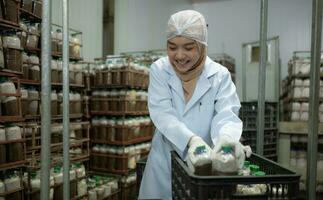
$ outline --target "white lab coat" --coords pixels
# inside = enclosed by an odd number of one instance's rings
[[[170,151],[175,150],[184,160],[187,152],[187,145],[191,136],[196,135],[201,137],[212,148],[217,141],[219,135],[227,135],[233,138],[234,140],[239,141],[242,131],[242,123],[238,116],[238,113],[241,105],[238,97],[236,93],[236,88],[231,79],[229,71],[224,67],[208,58],[207,56],[204,69],[197,82],[195,90],[193,95],[186,105],[183,90],[180,79],[178,78],[169,61],[168,57],[164,57],[153,63],[150,70],[150,80],[148,92],[148,106],[151,118],[156,128],[152,143],[151,151],[150,151],[143,176],[139,193],[139,199],[159,199],[168,200],[172,199],[171,184],[171,156]]]

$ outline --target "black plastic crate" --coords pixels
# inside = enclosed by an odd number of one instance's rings
[[[172,152],[172,195],[174,200],[180,200],[184,199],[189,200],[206,200],[213,199],[211,200],[224,199],[273,199],[277,200],[294,199],[299,199],[299,189],[300,175],[296,174],[288,169],[284,168],[276,163],[271,161],[256,154],[252,154],[248,160],[252,163],[258,165],[262,171],[266,172],[267,176],[196,176],[189,171],[187,166],[179,157],[175,152]],[[242,184],[246,185],[251,184],[266,184],[267,190],[265,194],[253,195],[245,195],[236,193],[236,188],[238,184]]]
[[[145,167],[147,161],[147,157],[142,157],[144,158],[139,159],[136,164],[137,181],[137,191],[139,195],[139,191],[141,182]]]
[[[258,104],[259,103],[255,101],[253,102],[241,102],[241,110],[240,108],[239,116],[243,122],[244,128],[245,129],[256,129],[257,125]],[[265,128],[273,128],[277,127],[278,105],[278,103],[274,102],[265,102],[264,119],[265,122],[264,125]]]
[[[257,131],[246,131],[244,130],[242,134],[241,141],[244,145],[256,145],[257,137]],[[265,130],[264,133],[264,145],[271,144],[277,144],[278,132],[278,130]]]

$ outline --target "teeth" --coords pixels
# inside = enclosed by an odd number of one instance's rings
[[[186,62],[187,61],[183,62],[177,62],[180,64],[185,64]]]

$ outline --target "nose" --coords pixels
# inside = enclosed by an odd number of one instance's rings
[[[178,60],[183,60],[185,57],[185,55],[182,49],[180,49],[176,52],[175,59]]]

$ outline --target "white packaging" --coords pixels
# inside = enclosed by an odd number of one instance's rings
[[[219,172],[228,173],[237,172],[239,169],[236,158],[234,154],[234,151],[231,147],[229,151],[229,148],[225,149],[223,148],[217,152],[213,152],[212,159],[212,167],[214,171]]]
[[[103,187],[96,187],[95,189],[97,193],[97,199],[99,200],[103,200],[105,191]]]
[[[294,102],[290,105],[292,105],[292,111],[298,111],[296,112],[300,111],[301,107],[301,104],[298,102]]]
[[[1,128],[0,129],[0,142],[6,141],[6,138],[5,129]]]
[[[77,187],[77,192],[78,196],[82,196],[86,194],[87,192],[87,184],[85,179],[82,179],[82,180],[78,182]]]
[[[55,173],[54,176],[54,180],[55,184],[59,184],[63,183],[63,173],[59,172],[60,173]]]
[[[17,140],[22,138],[21,135],[21,131],[20,127],[16,126],[12,126],[14,127],[9,127],[5,128],[6,135],[6,139],[9,140]]]
[[[111,189],[112,191],[111,185],[107,184],[106,184],[102,186],[104,189],[104,198],[105,198],[111,195]]]
[[[21,188],[21,184],[19,176],[15,176],[17,175],[13,176],[10,178],[8,178],[4,180],[6,191],[7,192],[8,192],[19,189]]]
[[[297,159],[295,158],[291,158],[290,161],[290,166],[296,166],[297,164]]]
[[[76,172],[77,178],[81,178],[86,176],[85,168],[83,164],[81,166],[76,168]]]
[[[300,73],[304,75],[308,75],[310,71],[310,63],[309,62],[305,62],[301,65],[300,69]]]
[[[75,180],[76,178],[76,172],[74,170],[70,170],[70,180]]]
[[[36,56],[33,55],[29,57],[30,62],[33,64],[37,65],[41,62],[39,62],[39,58],[40,57]]]
[[[5,81],[7,82],[0,83],[0,93],[2,93],[15,94],[16,92],[16,88],[13,82],[9,81]],[[0,97],[1,101],[2,101],[7,98],[5,97],[7,96],[2,96]]]
[[[40,189],[41,185],[41,182],[39,178],[33,178],[35,179],[31,179],[31,185],[32,189]]]
[[[303,82],[303,86],[305,87],[309,87],[310,83],[310,80],[308,79],[304,79]]]
[[[301,104],[301,108],[300,106],[301,111],[305,112],[303,111],[309,111],[309,103],[308,102],[304,102],[302,103]]]
[[[309,87],[303,87],[302,94],[301,98],[302,97],[305,98],[309,98],[309,94],[310,90],[309,92]]]
[[[97,193],[95,189],[91,189],[93,190],[89,190],[88,193],[89,200],[97,200]]]
[[[300,112],[292,112],[291,115],[291,121],[299,121],[300,119]]]
[[[0,182],[0,193],[4,193],[5,191],[5,185],[3,181],[1,179]]]
[[[19,37],[18,37],[14,35],[12,36],[3,36],[3,47],[6,47],[16,49],[21,49],[21,43]]]
[[[303,80],[301,79],[294,79],[294,81],[293,81],[295,86],[303,86]]]
[[[28,91],[27,90],[22,88],[20,91],[21,93],[21,98],[24,99],[28,99]]]
[[[293,96],[291,97],[296,98],[300,98],[302,95],[302,87],[295,87],[293,90]]]
[[[300,119],[302,121],[308,121],[308,112],[301,112]]]

